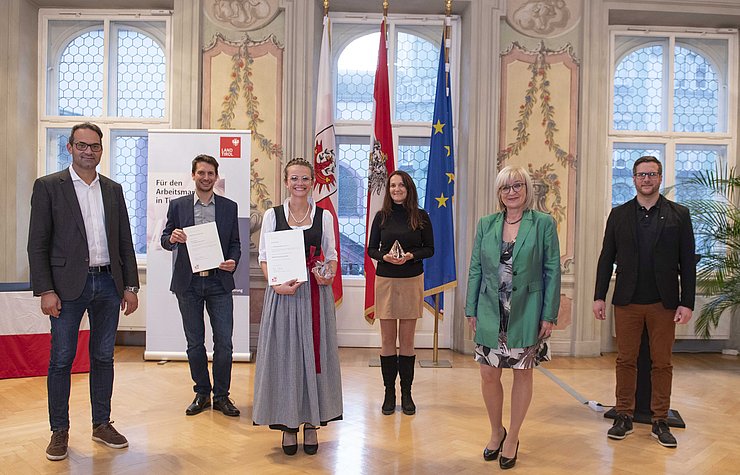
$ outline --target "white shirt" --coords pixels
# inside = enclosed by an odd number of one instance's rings
[[[84,182],[70,165],[69,170],[84,222],[88,246],[89,258],[89,266],[98,266],[107,265],[111,263],[105,226],[105,215],[99,177],[98,173],[90,185]]]
[[[321,246],[326,262],[338,260],[337,256],[334,232],[334,220],[332,215],[329,211],[325,210],[322,214],[322,237]],[[264,213],[260,236],[258,262],[267,262],[266,240],[264,238],[265,233],[272,232],[276,230],[276,225],[275,208],[270,208]],[[297,229],[304,230],[308,229],[312,226],[316,208],[312,200],[308,200],[311,207],[310,215],[311,219],[310,224],[303,226],[291,226],[291,229]],[[288,210],[289,198],[282,204],[286,222],[288,221]]]

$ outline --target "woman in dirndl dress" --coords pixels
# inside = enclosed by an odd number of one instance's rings
[[[523,167],[507,166],[500,171],[495,181],[498,212],[481,218],[477,226],[474,248],[471,257],[468,281],[466,311],[468,322],[475,335],[475,360],[479,362],[482,381],[482,392],[491,427],[491,434],[483,453],[484,460],[490,461],[498,459],[501,469],[513,468],[517,460],[520,431],[532,397],[533,385],[533,368],[549,358],[548,338],[557,322],[560,299],[560,252],[555,220],[549,215],[532,209],[535,197],[530,175]],[[502,422],[503,388],[500,380],[503,368],[513,368],[513,384],[511,392],[511,417],[508,433]]]
[[[297,452],[299,427],[303,425],[303,450],[311,456],[318,451],[317,429],[331,421],[341,420],[343,412],[341,380],[336,332],[335,304],[331,285],[337,268],[337,257],[332,214],[315,205],[309,198],[313,191],[314,171],[309,162],[301,158],[296,158],[288,162],[284,170],[284,180],[289,196],[282,205],[267,210],[263,218],[259,254],[260,265],[267,279],[267,256],[265,234],[270,232],[297,229],[303,230],[306,262],[296,263],[308,267],[309,282],[292,281],[267,286],[260,325],[254,386],[253,423],[282,431],[282,448],[285,454],[293,455]],[[322,255],[328,271],[322,275],[314,269]]]

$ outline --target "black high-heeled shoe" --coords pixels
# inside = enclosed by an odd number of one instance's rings
[[[487,445],[484,449],[483,454],[484,460],[489,461],[494,461],[497,459],[502,448],[507,435],[506,429],[504,426],[504,435],[500,442],[499,448],[495,449],[488,449]]]
[[[297,452],[298,447],[297,440],[297,435],[296,438],[296,443],[291,445],[286,445],[285,442],[285,435],[288,431],[282,431],[282,439],[281,443],[283,452],[287,455],[291,456],[296,454]]]
[[[517,460],[519,444],[519,441],[517,441],[517,445],[514,457],[512,458],[508,458],[501,455],[499,458],[499,464],[500,468],[505,470],[513,468],[515,465]]]
[[[303,448],[305,453],[309,455],[314,455],[317,453],[319,445],[318,442],[318,438],[316,444],[305,444],[306,436],[306,430],[312,430],[317,431],[319,427],[310,427],[306,424],[304,424],[303,433],[304,431],[304,441]]]

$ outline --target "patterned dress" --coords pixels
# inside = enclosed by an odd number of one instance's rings
[[[510,317],[512,286],[513,277],[512,273],[513,253],[515,241],[508,242],[502,241],[499,267],[498,271],[500,284],[499,290],[500,330],[498,338],[498,348],[493,349],[480,344],[476,344],[474,357],[477,362],[499,368],[530,369],[538,366],[541,361],[550,361],[550,351],[547,339],[540,339],[536,344],[526,348],[509,348],[507,342],[507,330]]]

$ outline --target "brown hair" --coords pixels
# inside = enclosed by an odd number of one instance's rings
[[[401,170],[397,170],[390,174],[386,182],[385,193],[382,207],[379,212],[381,215],[381,224],[385,224],[386,221],[390,216],[394,202],[390,194],[390,181],[392,177],[396,175],[400,176],[407,191],[407,196],[402,206],[407,210],[408,216],[408,223],[412,230],[423,229],[423,224],[420,211],[418,204],[418,195],[417,190],[412,178],[407,172]]]
[[[643,163],[656,163],[658,166],[658,174],[662,176],[662,164],[659,159],[653,156],[642,156],[636,160],[633,166],[633,175],[637,174],[637,166]]]
[[[203,162],[214,166],[216,175],[218,175],[218,171],[219,165],[217,161],[213,156],[202,154],[195,157],[192,162],[192,174],[196,173],[197,163]]]

